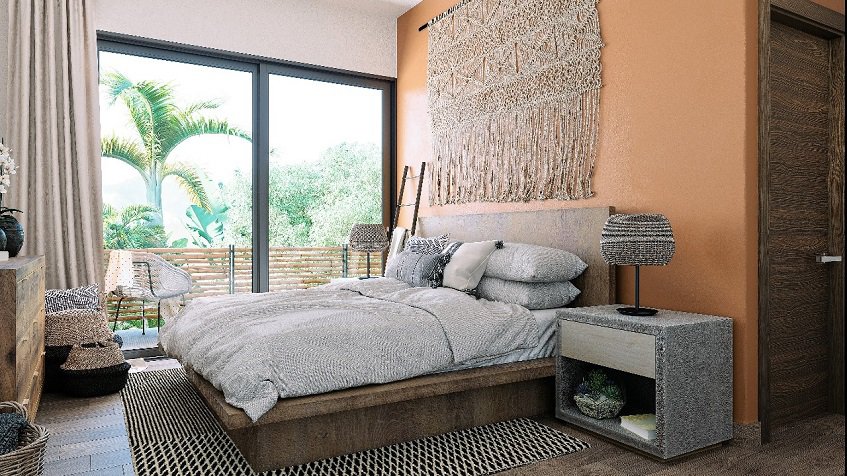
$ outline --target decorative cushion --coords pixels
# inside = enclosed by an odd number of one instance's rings
[[[527,282],[558,282],[571,281],[585,271],[587,265],[577,256],[565,250],[521,243],[505,243],[503,247],[494,252],[488,262],[484,276],[497,278],[505,280]]]
[[[531,310],[563,307],[570,303],[581,293],[571,282],[532,283],[502,280],[502,279],[483,276],[479,283],[476,291],[479,297],[494,301],[517,304]]]
[[[405,251],[411,251],[420,254],[430,255],[442,253],[449,241],[449,234],[445,234],[435,237],[426,238],[415,236],[409,238],[406,243]]]
[[[53,289],[45,291],[45,313],[51,313],[71,309],[100,309],[100,302],[99,289],[96,283],[91,285],[69,289]]]
[[[496,241],[484,241],[467,243],[455,242],[450,244],[443,254],[451,256],[444,269],[443,286],[466,292],[476,288],[485,270],[489,258],[498,246],[502,246],[502,242]]]
[[[112,335],[105,316],[100,309],[69,309],[47,314],[45,320],[45,346],[62,346],[93,342],[112,339]]]
[[[17,449],[20,442],[20,432],[27,424],[26,419],[21,415],[17,413],[0,413],[0,456]]]
[[[431,287],[435,288],[441,285],[445,262],[450,259],[449,255],[435,254],[421,254],[410,251],[402,251],[386,264],[385,277],[393,278],[405,282],[410,285],[416,287]]]
[[[396,227],[392,232],[390,239],[389,251],[388,252],[387,260],[391,260],[399,253],[404,250],[405,244],[408,234],[408,230],[404,228],[400,227]]]

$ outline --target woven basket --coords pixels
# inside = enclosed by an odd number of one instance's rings
[[[128,373],[131,367],[129,363],[125,363],[107,367],[89,370],[70,370],[60,369],[62,390],[65,394],[76,397],[94,397],[106,395],[121,391],[126,385],[128,378]]]
[[[60,392],[63,390],[62,385],[63,381],[60,366],[66,362],[73,346],[71,345],[66,345],[62,346],[45,346],[45,362],[44,366],[45,370],[44,388],[44,392],[51,393]],[[116,343],[119,348],[123,346],[123,339],[117,334],[113,334],[112,340]]]
[[[0,456],[0,476],[26,476],[41,475],[43,471],[43,464],[45,448],[49,433],[45,427],[29,423],[24,427],[18,449]],[[6,412],[10,410],[27,418],[27,412],[24,406],[16,402],[0,402],[0,412]]]
[[[105,314],[100,309],[72,309],[46,314],[45,327],[45,346],[64,346],[110,339],[112,334],[107,322]]]

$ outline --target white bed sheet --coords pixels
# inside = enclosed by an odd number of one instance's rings
[[[458,370],[483,367],[498,364],[503,364],[549,357],[553,356],[555,352],[556,342],[556,315],[558,311],[565,308],[553,308],[555,309],[534,310],[530,311],[537,323],[539,334],[539,338],[538,345],[532,348],[525,349],[521,349],[494,357],[470,360],[462,363],[454,365],[437,373]]]

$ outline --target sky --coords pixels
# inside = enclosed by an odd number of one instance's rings
[[[317,160],[324,150],[344,141],[382,144],[382,108],[381,91],[363,88],[275,75],[270,76],[270,130],[271,166],[287,163]],[[174,87],[177,105],[183,106],[200,101],[214,99],[222,103],[219,108],[205,112],[206,116],[222,119],[252,134],[252,73],[127,55],[102,51],[100,57],[100,73],[118,71],[133,81],[150,80],[169,83]],[[198,166],[204,171],[207,190],[211,191],[221,182],[226,183],[236,171],[250,177],[252,145],[241,138],[221,136],[204,136],[190,139],[175,149],[168,161],[180,161]],[[102,165],[104,203],[121,208],[131,204],[146,203],[144,183],[139,173],[129,166],[111,158],[103,158]],[[183,225],[186,210],[190,203],[174,178],[168,178],[163,183],[163,207],[165,228],[170,241],[189,236]],[[131,122],[126,108],[122,102],[109,103],[105,87],[100,86],[101,136],[139,137]]]

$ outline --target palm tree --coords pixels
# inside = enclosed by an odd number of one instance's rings
[[[111,72],[104,75],[101,82],[107,87],[111,105],[120,98],[128,109],[132,123],[139,133],[140,143],[137,139],[114,136],[102,139],[102,156],[117,159],[133,167],[144,179],[146,186],[146,196],[148,204],[160,212],[153,223],[161,224],[162,196],[162,181],[168,177],[174,177],[194,204],[209,210],[209,201],[198,170],[186,163],[167,161],[170,154],[182,143],[192,137],[209,134],[220,134],[238,137],[251,141],[250,135],[224,120],[203,117],[200,113],[219,107],[221,103],[214,101],[203,101],[181,108],[174,103],[174,89],[171,84],[152,81],[134,82],[119,72]]]
[[[132,249],[158,247],[165,246],[166,236],[163,226],[154,222],[159,215],[159,211],[149,205],[130,205],[120,210],[108,204],[104,204],[103,211],[104,239],[106,249]]]

